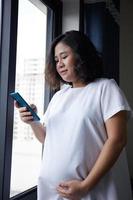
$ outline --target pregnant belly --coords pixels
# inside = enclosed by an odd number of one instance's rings
[[[56,188],[61,182],[71,180],[82,180],[86,177],[87,173],[87,167],[82,163],[81,163],[76,159],[71,160],[69,159],[57,159],[55,160],[44,159],[42,164],[40,172],[39,181],[46,185],[46,183],[48,187],[52,189]],[[49,161],[51,160],[51,162]]]

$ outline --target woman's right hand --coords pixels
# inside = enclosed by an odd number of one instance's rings
[[[26,107],[19,107],[18,103],[17,102],[16,100],[14,103],[16,108],[18,108],[19,114],[22,121],[28,124],[31,124],[33,121],[33,117],[30,111],[28,111]],[[37,109],[35,105],[33,104],[30,105],[32,109],[36,112],[37,112]]]

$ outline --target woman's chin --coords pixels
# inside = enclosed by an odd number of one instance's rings
[[[64,76],[60,77],[64,80],[63,81],[70,83],[72,82],[72,80],[66,77],[62,77]]]

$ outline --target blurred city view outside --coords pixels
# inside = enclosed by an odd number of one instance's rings
[[[43,114],[44,102],[44,89],[45,85],[44,78],[45,56],[46,48],[46,26],[47,12],[47,8],[42,4],[43,11],[38,8],[32,3],[28,0],[19,0],[19,10],[18,23],[17,46],[16,71],[15,91],[20,93],[25,100],[30,104],[32,103],[36,105],[37,107],[39,117],[42,119]],[[10,197],[14,196],[27,190],[37,185],[37,181],[38,177],[41,160],[42,150],[42,145],[37,140],[33,134],[31,129],[29,125],[22,122],[19,116],[18,110],[14,107],[14,117],[13,138],[12,161],[11,175],[10,192]]]

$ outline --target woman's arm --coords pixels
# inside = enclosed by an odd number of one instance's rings
[[[38,140],[42,143],[44,143],[45,138],[46,134],[46,129],[40,122],[36,122],[36,120],[34,123],[34,121],[30,123],[30,125],[32,129],[34,134]]]
[[[127,122],[127,118],[126,111],[121,111],[106,121],[105,125],[107,134],[107,139],[95,163],[92,169],[84,181],[71,180],[66,182],[61,183],[57,188],[57,190],[61,196],[72,199],[76,199],[76,200],[81,196],[83,196],[92,189],[94,188],[99,181],[111,168],[116,161],[120,154],[126,143],[126,135],[127,129],[126,131]]]
[[[127,137],[127,133],[126,135],[127,129],[127,118],[126,111],[121,111],[115,115],[111,118],[107,120],[105,124],[107,135],[108,138],[107,139],[97,160],[94,166],[89,174],[86,179],[82,183],[85,190],[91,190],[106,173],[107,172],[108,172],[116,161],[125,145],[126,145]]]

